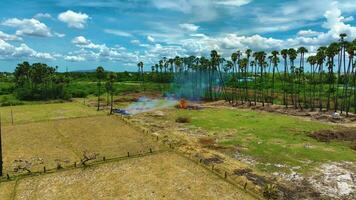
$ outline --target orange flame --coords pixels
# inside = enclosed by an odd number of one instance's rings
[[[179,102],[179,108],[182,109],[187,109],[188,107],[188,103],[185,99],[181,99]]]

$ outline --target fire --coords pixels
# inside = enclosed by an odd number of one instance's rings
[[[185,99],[181,99],[179,102],[179,108],[182,109],[187,109],[188,107],[188,103]]]

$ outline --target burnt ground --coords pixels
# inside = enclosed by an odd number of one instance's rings
[[[333,140],[340,141],[346,141],[350,142],[350,147],[354,150],[356,150],[356,128],[344,128],[340,130],[322,130],[311,133],[309,136],[321,142],[329,142]]]

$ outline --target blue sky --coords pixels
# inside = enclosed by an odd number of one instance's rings
[[[17,64],[25,60],[32,62],[44,62],[54,66],[59,66],[59,71],[93,69],[100,64],[109,70],[120,71],[136,71],[136,62],[144,61],[147,70],[156,62],[164,56],[168,57],[194,55],[199,56],[208,56],[212,49],[218,50],[223,56],[228,58],[233,51],[246,49],[271,51],[286,48],[303,46],[307,47],[312,55],[319,45],[324,45],[337,40],[338,35],[343,32],[347,33],[349,40],[356,38],[356,24],[355,20],[356,6],[353,0],[341,0],[337,1],[327,0],[272,0],[268,1],[256,0],[102,0],[1,0],[0,13],[0,71],[13,71]]]

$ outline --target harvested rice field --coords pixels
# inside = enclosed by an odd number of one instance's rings
[[[40,176],[27,178],[19,180],[16,185],[12,182],[0,183],[0,195],[1,199],[105,199],[229,199],[233,200],[254,199],[254,198],[194,163],[172,152],[166,152],[143,157],[127,159],[122,161],[93,166],[86,168],[66,171]]]
[[[148,152],[150,148],[153,150],[158,150],[162,147],[152,137],[144,134],[127,125],[121,120],[114,116],[96,116],[92,117],[57,120],[46,121],[16,125],[10,125],[4,126],[2,131],[4,164],[5,173],[14,173],[14,168],[29,161],[28,168],[32,171],[42,170],[45,165],[48,168],[55,168],[59,164],[63,166],[71,165],[75,162],[79,162],[85,152],[93,154],[98,154],[100,158],[104,157],[108,158],[126,156],[128,151],[132,155],[144,152]]]
[[[95,108],[89,107],[83,104],[75,102],[70,102],[66,103],[42,104],[26,105],[16,106],[0,107],[0,111],[2,119],[2,123],[6,125],[7,124],[20,124],[41,121],[62,119],[84,117],[102,115],[106,114],[103,112],[96,112]]]

